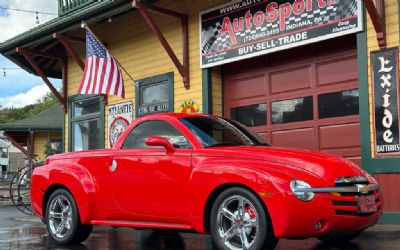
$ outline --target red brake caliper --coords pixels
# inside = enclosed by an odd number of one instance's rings
[[[251,205],[246,204],[245,209],[246,212],[250,215],[251,219],[255,219],[256,215],[254,211],[250,206]]]

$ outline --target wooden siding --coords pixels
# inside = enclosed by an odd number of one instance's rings
[[[61,138],[61,131],[59,132],[35,132],[34,135],[34,155],[36,155],[36,160],[41,161],[45,160],[46,157],[44,153],[45,149],[45,145],[47,144],[48,140],[55,139],[60,140]]]
[[[385,3],[386,21],[386,25],[387,37],[387,48],[399,46],[399,31],[398,8],[398,0],[386,0]],[[367,36],[368,58],[368,71],[369,93],[369,110],[373,110],[373,90],[371,81],[370,58],[369,52],[379,50],[379,48],[376,37],[376,33],[373,26],[369,15],[367,15]],[[373,130],[373,114],[374,113],[370,112],[370,127],[371,135],[370,133],[371,143],[371,157],[374,158],[375,156],[375,136]],[[399,170],[400,173],[400,167]]]
[[[93,31],[135,80],[159,74],[170,72],[174,72],[174,110],[176,111],[181,103],[188,99],[193,99],[202,107],[202,75],[200,67],[199,48],[199,11],[213,7],[222,3],[227,2],[222,0],[216,1],[211,0],[201,1],[163,1],[161,6],[188,14],[189,18],[189,50],[190,72],[190,90],[184,88],[182,78],[176,69],[171,60],[155,36],[137,11],[133,11],[114,18],[112,22],[103,22],[99,24],[89,24]],[[179,20],[164,15],[152,14],[155,21],[177,55],[179,59],[182,59],[182,51],[181,26]],[[71,57],[69,58],[68,95],[75,95],[82,77],[82,71]],[[108,97],[108,104],[113,104],[126,101],[133,101],[135,104],[135,91],[134,82],[123,72],[126,96],[125,100],[112,96]],[[105,116],[105,145],[108,145],[107,117],[108,113],[106,109]],[[84,45],[74,45],[83,59],[85,50]],[[68,139],[68,118],[66,115],[65,134]],[[84,30],[79,30],[73,34],[83,36]],[[220,113],[222,109],[221,105],[216,107],[216,112]],[[214,96],[221,98],[221,91]],[[65,148],[69,147],[66,139]]]
[[[398,174],[376,174],[374,176],[381,185],[382,187],[382,194],[384,198],[384,211],[387,212],[399,212],[400,210],[400,175]]]
[[[212,71],[212,108],[213,114],[218,115],[223,115],[223,102],[222,89],[223,85],[222,80],[222,75],[221,68],[219,67],[215,67]]]
[[[382,190],[384,198],[384,212],[400,212],[400,194],[399,190],[400,180],[400,174],[379,174],[375,176],[382,186]],[[398,4],[397,0],[385,0],[385,6],[386,16],[387,44],[387,48],[399,46],[399,31],[398,8]],[[373,92],[371,80],[370,59],[369,52],[379,49],[376,38],[376,33],[373,27],[370,17],[367,14],[367,36],[368,58],[368,71],[369,93],[369,110],[373,110],[373,104],[372,100]],[[371,155],[372,159],[376,157],[375,148],[375,136],[373,130],[373,113],[370,111],[370,121]],[[399,165],[399,173],[400,171],[400,163]]]

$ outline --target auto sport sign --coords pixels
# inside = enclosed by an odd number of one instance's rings
[[[277,0],[273,1],[261,0],[245,0],[231,2],[200,13],[200,41],[201,67],[204,68],[222,64],[290,48],[352,33],[362,31],[362,15],[361,0]]]
[[[374,123],[376,147],[376,152],[378,156],[390,154],[399,154],[400,150],[399,127],[399,107],[398,84],[399,80],[398,75],[398,48],[392,48],[371,53],[372,78],[374,95]]]
[[[112,148],[117,140],[122,134],[133,120],[132,114],[133,110],[133,106],[132,102],[127,102],[118,104],[108,106],[108,129],[109,147]]]

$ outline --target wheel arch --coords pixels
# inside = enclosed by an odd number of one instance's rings
[[[222,184],[217,187],[212,191],[207,199],[206,203],[204,207],[203,218],[203,223],[204,231],[206,232],[210,232],[210,222],[212,206],[219,195],[226,190],[235,187],[240,187],[245,189],[254,194],[255,196],[259,201],[263,207],[265,213],[268,218],[268,220],[272,227],[272,224],[268,209],[265,203],[261,198],[258,193],[248,186],[245,185],[241,183],[229,182],[231,183],[226,183]],[[273,231],[273,226],[272,229]]]
[[[44,197],[43,195],[42,207],[42,211],[44,219],[46,217],[46,213],[47,205],[49,199],[52,193],[59,189],[64,189],[68,191],[72,196],[75,200],[75,198],[72,192],[65,185],[59,184],[52,184],[52,185],[48,187],[48,188],[45,192]]]
[[[66,164],[61,164],[56,166],[52,166],[47,175],[48,184],[43,188],[46,190],[42,202],[42,209],[44,213],[45,211],[48,199],[53,192],[59,188],[63,188],[69,192],[72,196],[77,206],[80,219],[82,224],[87,224],[90,220],[90,212],[94,205],[95,207],[93,195],[95,192],[95,186],[92,177],[89,172],[84,169],[83,167],[74,165]],[[43,215],[45,216],[45,212]]]

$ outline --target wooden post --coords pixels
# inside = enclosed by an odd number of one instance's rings
[[[68,62],[66,58],[62,60],[62,86],[63,98],[66,104],[65,106],[63,107],[65,108],[64,112],[67,113],[68,110],[67,103],[66,103],[68,98]]]

